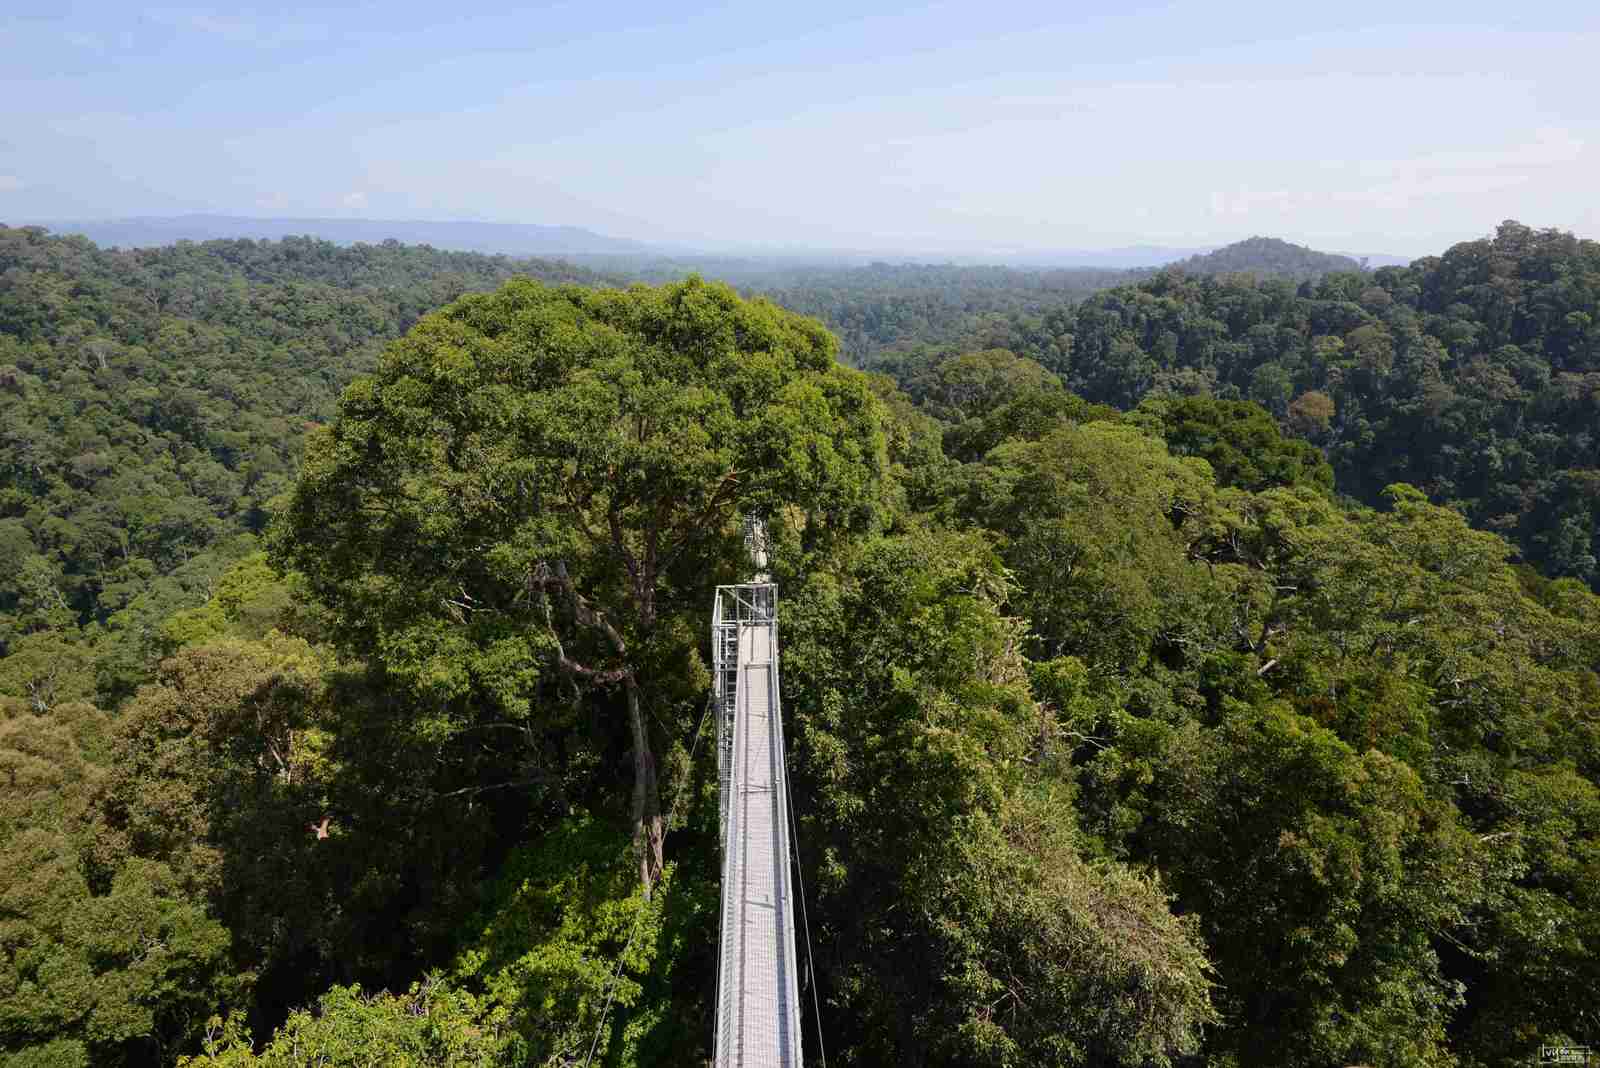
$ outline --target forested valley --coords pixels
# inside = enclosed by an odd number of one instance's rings
[[[853,1065],[1484,1066],[1526,1062],[1543,1045],[1600,1042],[1600,443],[1600,244],[1506,222],[1489,238],[1376,272],[1268,240],[1160,271],[1121,273],[875,265],[722,281],[465,254],[409,246],[235,241],[119,252],[34,229],[0,229],[0,1067],[703,1064],[710,1056],[719,888],[717,755],[705,739],[711,588],[748,577],[740,518],[762,516],[773,539],[800,870],[811,893],[806,1038],[821,1033],[830,1062]]]

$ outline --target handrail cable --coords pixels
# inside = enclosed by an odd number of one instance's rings
[[[617,964],[608,983],[607,995],[594,1037],[584,1062],[585,1068],[589,1066],[597,1049],[615,992],[617,982],[628,952],[637,937],[648,903],[636,915],[629,937],[617,959]],[[685,775],[680,782],[669,807],[663,837],[672,829],[678,804],[682,797],[684,788],[693,776],[694,761],[706,721],[714,704],[715,690],[708,696],[705,708],[695,734]]]
[[[791,830],[790,839],[798,885],[803,927],[806,943],[808,965],[811,975],[814,1015],[818,1039],[818,1050],[823,1068],[827,1065],[818,997],[818,979],[814,961],[814,954],[809,928],[803,872],[798,841],[797,824],[794,812],[787,768],[787,745],[786,740],[784,744],[785,770],[783,779],[784,793],[784,804],[787,811]]]

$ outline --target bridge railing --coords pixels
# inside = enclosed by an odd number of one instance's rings
[[[713,684],[717,710],[718,734],[718,759],[720,794],[720,825],[722,844],[726,848],[730,778],[732,765],[733,730],[739,663],[739,633],[742,625],[775,623],[776,607],[776,585],[771,583],[736,584],[716,587],[712,621]],[[769,654],[775,657],[775,649],[769,649]]]
[[[760,582],[717,587],[712,617],[713,683],[719,730],[720,828],[724,862],[722,905],[723,929],[718,973],[716,1046],[718,1068],[736,1065],[800,1065],[798,978],[790,865],[789,800],[779,678],[775,583]],[[761,1023],[749,1022],[777,1039],[776,1048],[767,1046],[760,1051],[743,1049],[746,1022],[739,1019],[745,1001],[741,987],[753,980],[745,971],[742,925],[743,905],[728,866],[737,857],[743,862],[746,834],[771,835],[771,884],[775,897],[778,943],[750,956],[750,964],[763,957],[777,973],[766,972],[776,983],[775,1000],[762,1006]],[[745,763],[746,732],[739,719],[739,703],[751,698],[740,692],[741,672],[766,671],[766,707],[745,710],[764,719],[772,745],[759,777],[769,780],[773,825],[753,829],[740,826],[745,814],[735,795],[746,787],[738,771]],[[757,644],[741,658],[741,637],[749,634]]]
[[[734,587],[718,587],[713,616],[713,649],[719,735],[719,763],[720,833],[724,871],[721,889],[721,914],[725,928],[729,917],[737,915],[736,905],[739,887],[726,871],[731,848],[735,848],[740,832],[740,806],[734,804],[735,770],[741,758],[742,732],[735,730],[737,719],[741,615]],[[727,953],[725,945],[719,952],[717,986],[715,1051],[733,1049],[738,1023],[737,1014],[731,1007],[738,1002],[738,986],[743,980],[742,974],[735,969],[736,955]],[[725,941],[727,932],[724,928],[720,941]]]
[[[784,734],[779,673],[778,630],[775,614],[776,586],[772,590],[772,623],[767,629],[769,672],[770,714],[773,726],[774,760],[777,836],[777,882],[782,903],[782,917],[779,952],[785,989],[780,992],[781,1033],[784,1047],[784,1063],[795,1068],[800,1068],[802,1063],[798,976],[799,965],[795,926],[792,860],[794,856],[790,833],[791,821],[786,742]]]

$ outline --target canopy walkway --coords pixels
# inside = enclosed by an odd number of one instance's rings
[[[717,587],[712,624],[714,685],[718,719],[723,871],[715,1048],[715,1068],[801,1068],[801,1049],[796,946],[791,882],[789,803],[779,684],[775,586],[758,573],[756,583]],[[746,528],[757,572],[765,571],[764,535],[759,523]]]

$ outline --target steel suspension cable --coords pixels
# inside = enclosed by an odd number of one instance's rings
[[[810,971],[814,1014],[817,1033],[818,1050],[823,1068],[827,1065],[818,997],[818,979],[814,961],[814,953],[810,934],[803,873],[798,841],[797,824],[792,802],[787,763],[787,744],[785,740],[784,749],[783,801],[790,825],[790,842],[797,879],[802,917],[802,925],[806,943],[808,967]]]

